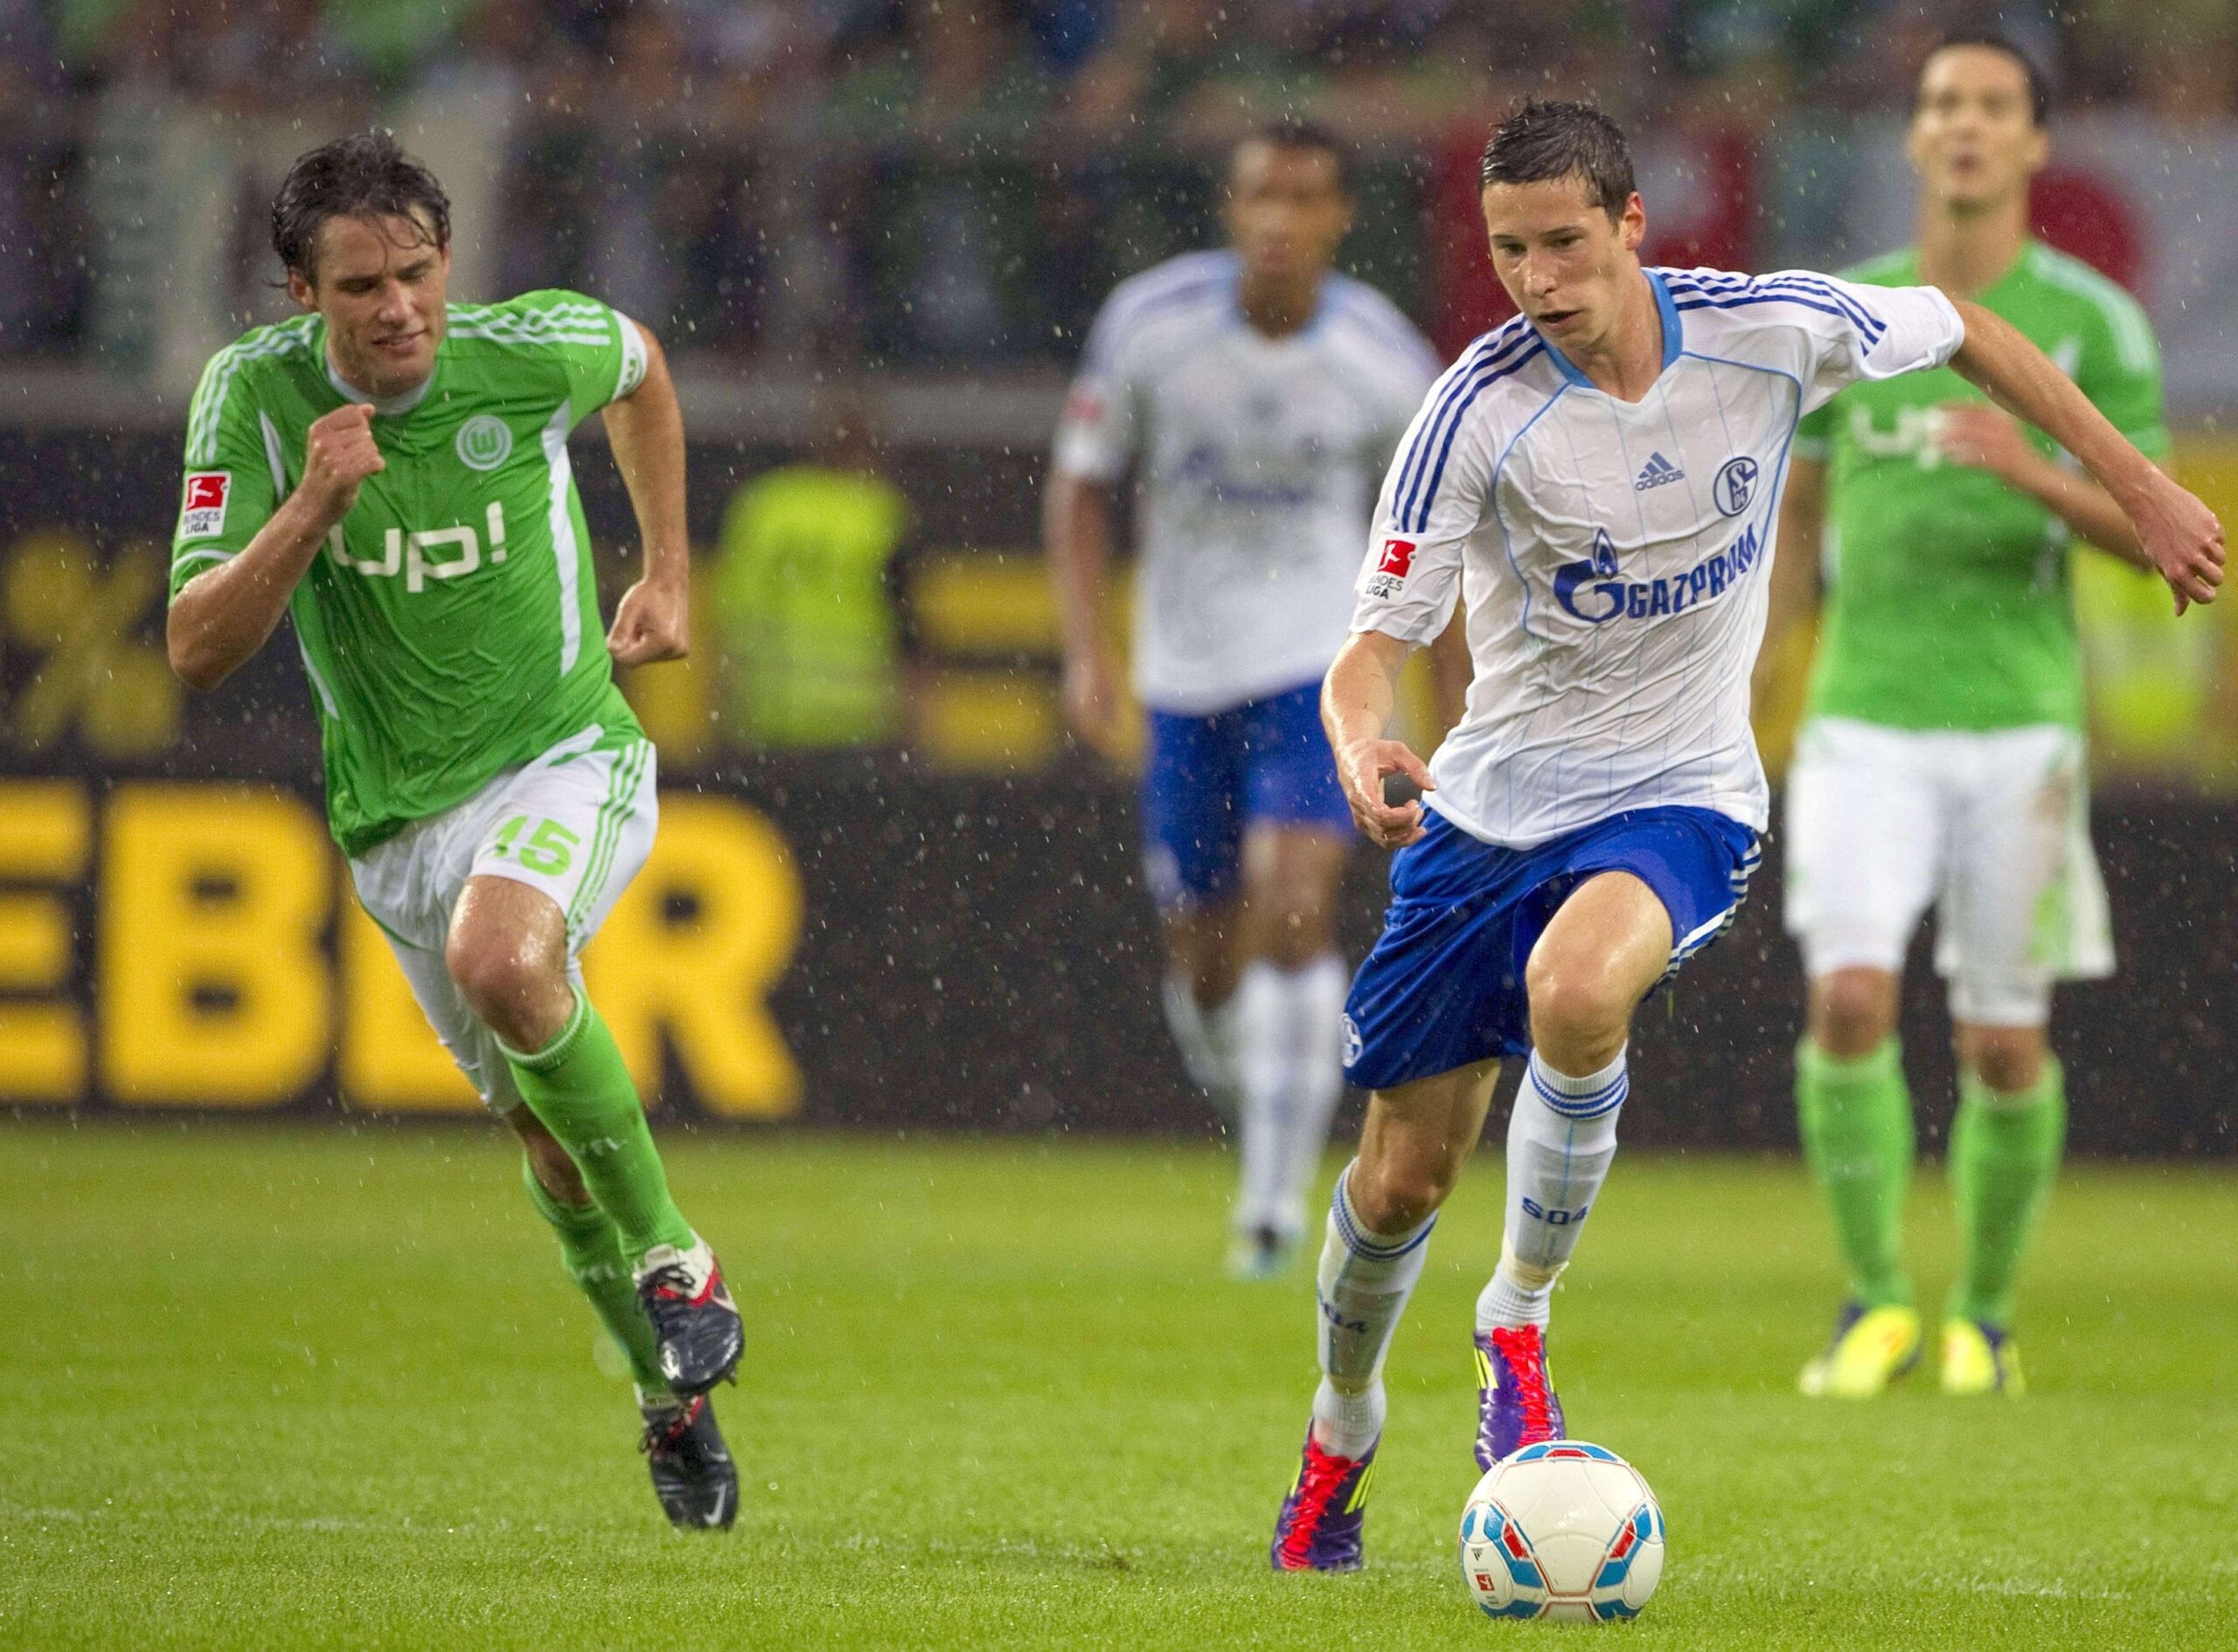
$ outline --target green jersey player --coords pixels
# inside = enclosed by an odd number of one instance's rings
[[[1832,1212],[1852,1283],[1831,1344],[1801,1375],[1806,1393],[1877,1394],[1919,1357],[1922,1330],[1900,1255],[1900,1227],[1915,1139],[1895,1032],[1902,958],[1927,907],[1935,903],[1961,1077],[1948,1160],[1964,1258],[1943,1321],[1941,1382],[1952,1394],[2018,1391],[2022,1379],[2012,1331],[2015,1273],[2055,1176],[2065,1134],[2062,1073],[2046,1041],[2053,982],[2111,972],[2106,899],[2087,833],[2081,675],[2067,559],[2076,538],[2132,561],[2145,560],[2129,522],[2109,493],[1947,369],[1849,387],[1802,425],[1786,500],[1765,657],[1809,595],[1823,532],[1827,583],[1824,628],[1788,795],[1788,927],[1800,938],[1809,982],[1809,1030],[1798,1053],[1797,1094],[1804,1151]],[[1949,40],[1925,62],[1908,142],[1922,183],[1919,245],[1846,273],[1862,283],[1937,286],[2003,316],[2067,371],[2123,435],[2156,461],[2166,454],[2155,343],[2140,309],[2114,282],[2027,236],[2028,185],[2047,158],[2044,87],[2026,57],[2000,38]]]
[[[437,181],[383,133],[341,138],[300,157],[274,204],[274,241],[301,316],[251,332],[212,359],[190,407],[167,634],[172,665],[195,688],[212,689],[264,644],[285,609],[294,620],[321,729],[330,820],[364,907],[386,933],[427,1017],[478,1092],[522,1139],[528,1197],[558,1235],[567,1268],[628,1355],[638,1388],[656,1491],[678,1525],[727,1526],[736,1510],[736,1475],[705,1399],[740,1357],[740,1323],[712,1252],[677,1210],[629,1074],[582,986],[575,959],[650,851],[655,827],[654,753],[613,683],[611,666],[679,656],[685,650],[688,565],[681,415],[661,351],[646,331],[594,299],[549,291],[493,305],[448,304],[449,205]],[[625,594],[602,645],[587,530],[568,464],[568,431],[600,409],[644,541],[646,575]]]

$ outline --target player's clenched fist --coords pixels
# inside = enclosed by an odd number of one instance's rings
[[[350,403],[322,417],[308,427],[304,472],[299,489],[317,503],[330,522],[339,522],[355,506],[363,480],[386,469],[386,462],[372,437],[370,427],[373,411],[369,404]]]
[[[606,642],[614,663],[624,667],[686,657],[689,651],[690,632],[687,588],[679,584],[664,584],[648,578],[631,586],[622,599]]]
[[[2190,602],[2211,603],[2224,577],[2225,548],[2223,526],[2200,500],[2158,471],[2151,472],[2137,496],[2121,501],[2144,547],[2175,594],[2176,610],[2180,614]]]
[[[1362,739],[1352,742],[1338,753],[1340,781],[1355,822],[1363,834],[1381,848],[1395,850],[1419,841],[1425,834],[1423,805],[1418,801],[1387,802],[1387,781],[1397,779],[1418,793],[1435,789],[1435,782],[1422,760],[1402,742],[1385,739]]]

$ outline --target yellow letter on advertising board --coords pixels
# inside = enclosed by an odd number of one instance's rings
[[[354,1106],[374,1110],[478,1112],[482,1104],[426,1020],[386,938],[345,885],[338,920],[343,1026],[337,1078],[344,1095]]]
[[[664,795],[657,838],[649,863],[621,899],[584,958],[588,988],[649,1100],[657,1087],[664,1032],[700,1104],[721,1117],[787,1117],[798,1107],[802,1076],[766,1006],[765,996],[789,963],[802,928],[803,895],[798,872],[784,839],[763,815],[741,802],[706,796]]]
[[[83,1096],[87,1064],[85,1029],[76,1007],[59,996],[70,984],[73,958],[72,913],[63,897],[52,892],[0,894],[0,989],[56,995],[44,1001],[0,1003],[0,1099],[67,1103]],[[82,876],[90,845],[90,807],[83,788],[73,781],[28,781],[0,783],[0,879],[50,885],[73,884]]]
[[[292,795],[256,786],[147,783],[118,787],[105,810],[99,959],[101,1057],[106,1088],[121,1103],[258,1107],[280,1104],[308,1086],[328,1065],[330,979],[319,937],[332,900],[332,851],[311,811]]]

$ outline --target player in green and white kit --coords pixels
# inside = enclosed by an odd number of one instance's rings
[[[740,1325],[712,1253],[677,1210],[629,1072],[583,989],[576,957],[650,851],[656,813],[654,753],[614,683],[611,666],[677,656],[685,649],[688,564],[681,417],[661,351],[636,323],[580,294],[537,292],[497,305],[448,304],[448,204],[434,178],[379,133],[340,139],[300,158],[275,201],[274,241],[303,316],[251,332],[212,359],[190,407],[167,634],[173,666],[194,687],[211,689],[262,646],[285,608],[294,620],[321,726],[330,822],[365,910],[384,930],[431,1023],[485,1101],[523,1140],[528,1197],[557,1234],[568,1270],[628,1356],[638,1388],[657,1495],[678,1525],[728,1526],[736,1509],[736,1475],[705,1396],[737,1363]],[[601,639],[588,538],[566,448],[573,426],[600,409],[643,534],[647,567]]]
[[[1948,1168],[1963,1229],[1963,1264],[1944,1310],[1940,1378],[1946,1392],[2018,1392],[2022,1379],[2012,1329],[2015,1273],[2057,1173],[2066,1125],[2061,1071],[2046,1040],[2053,982],[2111,973],[2105,894],[2087,833],[2082,687],[2068,564],[2074,538],[2141,562],[2139,545],[2111,496],[1947,369],[1850,387],[1802,424],[1785,502],[1765,659],[1810,599],[1814,545],[1825,544],[1825,621],[1788,794],[1788,925],[1804,947],[1810,1028],[1798,1052],[1797,1095],[1804,1152],[1832,1213],[1852,1286],[1830,1346],[1801,1373],[1805,1393],[1876,1395],[1919,1357],[1922,1330],[1899,1250],[1915,1134],[1895,1031],[1903,955],[1928,906],[1936,903],[1961,1076]],[[2028,184],[2047,157],[2043,87],[2023,54],[1998,38],[1946,42],[1924,65],[1908,145],[1922,183],[1920,245],[1845,273],[1852,281],[1897,286],[1932,283],[2005,317],[2068,373],[2125,438],[2156,461],[2166,454],[2156,344],[2140,309],[2114,282],[2027,236]]]

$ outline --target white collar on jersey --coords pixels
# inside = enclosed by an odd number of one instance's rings
[[[321,356],[327,377],[332,388],[347,401],[371,405],[379,416],[393,416],[407,413],[418,406],[427,394],[434,376],[432,371],[427,378],[410,391],[386,399],[372,396],[347,382],[338,372],[330,354],[322,347]]]

